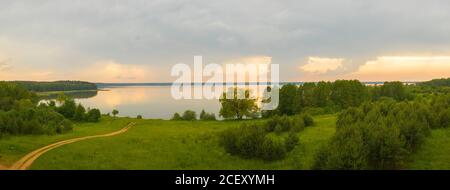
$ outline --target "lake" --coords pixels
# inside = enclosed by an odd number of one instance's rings
[[[217,117],[220,109],[220,102],[216,99],[212,100],[200,99],[202,100],[176,100],[171,97],[171,85],[167,85],[163,86],[125,86],[103,87],[98,91],[93,93],[91,92],[87,95],[84,93],[73,95],[74,99],[86,107],[99,108],[102,113],[109,113],[114,109],[119,110],[119,116],[123,116],[136,117],[137,115],[141,115],[145,118],[166,119],[170,119],[176,111],[181,114],[187,109],[194,110],[199,114],[203,108],[207,112],[215,113]]]
[[[99,108],[102,113],[109,113],[114,109],[119,110],[119,116],[123,116],[136,117],[137,115],[141,115],[145,118],[158,119],[170,119],[176,111],[181,114],[188,109],[196,111],[198,115],[203,108],[207,112],[215,113],[217,118],[221,106],[218,99],[208,100],[204,99],[198,100],[177,100],[171,97],[171,85],[163,83],[159,84],[128,84],[126,85],[118,83],[120,84],[99,84],[99,91],[76,92],[72,92],[68,94],[76,100],[76,102],[80,103],[86,107]],[[247,87],[253,91],[257,88],[256,84],[251,84]],[[192,88],[199,88],[202,86],[196,85]],[[49,99],[57,98],[55,94],[53,97],[49,97]],[[369,85],[376,82],[366,83],[366,85]],[[291,83],[299,85],[303,83]],[[285,84],[281,82],[281,86]]]

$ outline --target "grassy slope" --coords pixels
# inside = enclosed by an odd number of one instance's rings
[[[412,161],[408,167],[410,169],[428,169],[437,170],[435,169],[444,170],[450,170],[450,127],[445,129],[436,129],[432,131],[431,136],[427,138],[425,143],[419,150],[418,152],[411,156]]]
[[[216,134],[226,128],[241,124],[237,122],[194,122],[151,120],[140,120],[137,125],[126,133],[119,136],[90,140],[64,146],[46,153],[35,162],[30,169],[310,169],[315,151],[330,137],[334,134],[335,129],[334,124],[335,116],[321,116],[316,118],[317,125],[306,129],[299,134],[301,143],[284,160],[272,162],[266,162],[258,160],[247,160],[227,154],[218,144]]]
[[[107,133],[118,130],[126,125],[131,119],[122,119],[102,118],[101,123],[93,123],[79,124],[74,126],[74,131],[66,134],[49,136],[43,135],[35,135],[17,136],[5,137],[0,140],[0,165],[5,165],[7,166],[12,164],[23,156],[32,151],[36,149],[55,142],[67,139],[97,134],[102,134]]]
[[[300,143],[289,155],[285,160],[273,162],[265,162],[258,160],[247,160],[226,154],[217,142],[216,134],[226,128],[240,124],[240,122],[195,122],[148,120],[138,120],[138,125],[126,133],[119,136],[90,140],[60,147],[45,154],[36,161],[31,169],[309,169],[312,165],[315,152],[322,145],[334,134],[335,130],[334,124],[336,116],[320,116],[315,118],[317,125],[306,129],[299,133]],[[72,133],[53,136],[26,136],[12,137],[0,139],[0,165],[9,165],[32,150],[57,141],[77,137],[111,132],[119,129],[132,119],[119,119],[103,118],[101,123],[77,125]],[[418,152],[411,157],[408,169],[450,169],[450,128],[433,130],[431,135]]]

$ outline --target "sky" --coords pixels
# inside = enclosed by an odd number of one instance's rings
[[[347,79],[358,79],[362,81],[419,81],[450,76],[450,0],[379,0],[375,1],[347,0],[332,1],[328,0],[229,0],[225,1],[195,0],[190,1],[180,0],[99,0],[83,1],[61,0],[1,0],[0,5],[0,80],[83,80],[95,82],[170,82],[176,79],[170,75],[172,66],[178,63],[193,64],[194,56],[203,56],[203,64],[214,63],[219,64],[260,60],[280,65],[280,81],[309,81]]]

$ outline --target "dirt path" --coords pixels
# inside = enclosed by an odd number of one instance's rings
[[[12,170],[25,170],[31,166],[35,160],[43,154],[51,150],[64,145],[80,141],[85,140],[102,137],[106,137],[113,136],[121,134],[125,132],[133,126],[136,124],[134,123],[129,123],[127,126],[117,131],[110,133],[106,134],[89,136],[70,139],[54,143],[38,149],[26,155],[12,165],[9,169]]]

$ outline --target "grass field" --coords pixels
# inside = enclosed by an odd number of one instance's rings
[[[130,121],[134,121],[138,124],[127,132],[118,136],[101,138],[83,141],[63,146],[46,153],[36,160],[30,169],[178,169],[310,169],[313,163],[315,153],[335,133],[335,115],[315,116],[316,125],[305,129],[299,133],[300,143],[284,160],[269,162],[244,159],[227,154],[218,143],[217,133],[229,127],[240,125],[243,121],[191,121],[141,120],[122,118],[102,118],[101,123],[82,124],[76,125],[73,132],[67,134],[51,136],[19,136],[0,139],[0,165],[10,165],[23,156],[33,150],[48,144],[70,138],[113,132],[123,127]],[[450,129],[435,129],[418,152],[412,155],[406,169],[450,169]]]
[[[52,143],[67,139],[71,139],[72,138],[98,134],[102,134],[110,132],[115,131],[123,127],[133,119],[119,118],[121,119],[106,118],[102,118],[101,123],[93,123],[81,124],[75,125],[74,129],[72,132],[65,134],[48,136],[46,135],[36,135],[16,136],[4,137],[0,139],[0,165],[8,166],[10,165],[28,153],[36,149]]]
[[[421,170],[425,169],[430,170],[450,170],[450,128],[443,129],[433,129],[431,135],[426,140],[423,146],[419,150],[418,152],[414,154],[411,158],[412,161],[408,167],[410,169],[417,169]]]
[[[227,154],[218,144],[216,134],[226,128],[240,124],[240,122],[213,122],[196,121],[192,122],[180,121],[146,120],[140,120],[137,125],[126,133],[119,136],[90,140],[67,145],[44,154],[32,165],[31,169],[269,169],[310,169],[315,151],[333,134],[335,129],[334,124],[335,116],[321,116],[316,118],[316,126],[308,128],[299,133],[300,143],[284,160],[272,162],[266,162],[258,160],[248,160]]]

